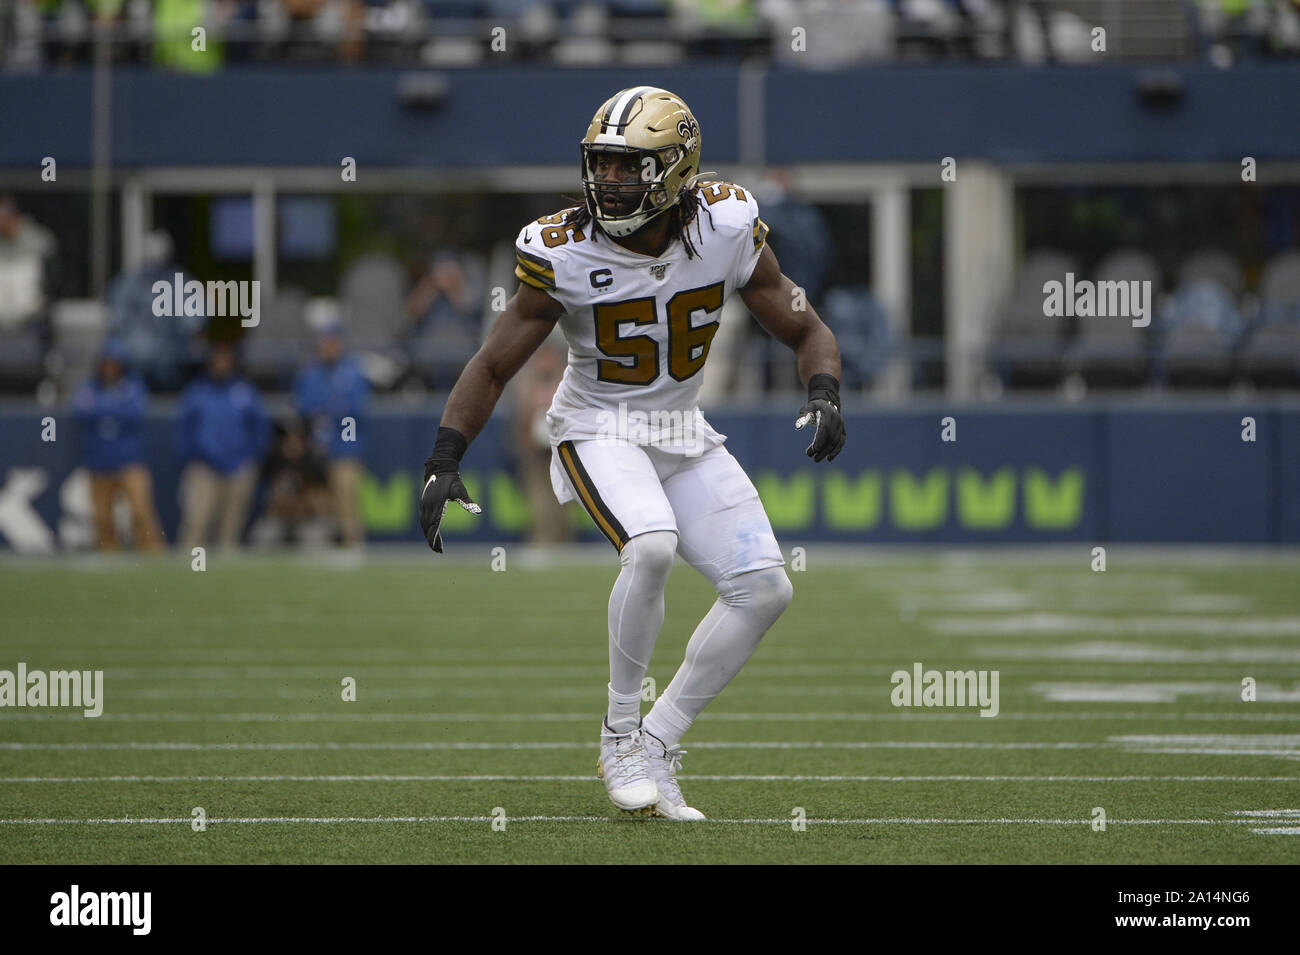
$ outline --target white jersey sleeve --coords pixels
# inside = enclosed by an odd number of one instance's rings
[[[555,267],[556,254],[546,244],[543,233],[546,228],[545,220],[539,219],[523,227],[516,238],[516,260],[515,275],[522,282],[554,296],[557,292],[557,279]]]
[[[760,218],[758,205],[751,192],[744,192],[746,207],[744,215],[747,230],[746,235],[738,244],[738,259],[733,288],[739,289],[748,283],[756,267],[766,242],[768,227]]]

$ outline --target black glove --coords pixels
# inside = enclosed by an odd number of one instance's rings
[[[816,461],[833,460],[843,447],[846,439],[846,431],[839,407],[838,382],[833,375],[816,373],[809,381],[809,400],[799,412],[795,425],[797,431],[815,419],[816,427],[814,437],[805,452]]]
[[[441,427],[433,452],[426,461],[425,482],[420,500],[420,522],[427,541],[434,552],[443,553],[440,527],[449,501],[455,501],[471,514],[481,514],[481,507],[469,497],[459,473],[459,462],[469,442],[455,429]]]

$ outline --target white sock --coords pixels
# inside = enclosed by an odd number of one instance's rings
[[[632,694],[620,694],[610,685],[608,689],[608,707],[606,719],[606,724],[609,729],[617,733],[624,733],[633,731],[641,722],[640,711],[641,693],[639,687],[637,692]]]
[[[683,663],[644,721],[644,728],[670,747],[678,743],[698,715],[722,690],[748,660],[763,636],[789,604],[794,590],[782,566],[741,574],[718,583],[718,599],[690,638]]]
[[[672,568],[678,537],[673,531],[654,531],[632,537],[620,551],[621,571],[611,592],[608,615],[610,672],[609,705],[606,721],[611,729],[624,732],[634,729],[639,721],[642,682],[646,674],[655,642],[662,628],[664,617],[664,590]]]

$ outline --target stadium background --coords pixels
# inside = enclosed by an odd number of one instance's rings
[[[334,532],[328,516],[304,564],[272,527],[265,479],[248,516],[242,548],[274,554],[208,561],[219,594],[191,572],[188,550],[148,562],[6,561],[6,655],[64,652],[118,670],[135,713],[107,713],[91,745],[165,746],[179,729],[238,748],[315,734],[361,741],[370,724],[314,723],[361,632],[376,640],[369,706],[396,749],[442,712],[462,737],[493,747],[492,699],[512,664],[536,676],[517,707],[552,710],[573,696],[600,703],[600,641],[571,632],[570,605],[589,605],[598,632],[608,581],[569,576],[570,561],[613,571],[612,555],[579,509],[540,533],[525,471],[539,398],[554,361],[507,394],[466,460],[467,485],[486,510],[480,520],[449,510],[447,563],[424,565],[414,497],[447,391],[494,317],[494,289],[514,290],[511,243],[523,223],[563,207],[578,190],[578,142],[596,105],[627,85],[660,84],[686,99],[702,125],[704,167],[755,191],[779,259],[841,341],[849,446],[832,467],[810,465],[791,420],[803,397],[790,357],[733,308],[709,358],[702,408],[758,485],[784,548],[806,547],[813,563],[795,589],[830,602],[825,619],[806,607],[789,628],[843,626],[820,647],[766,646],[700,727],[707,765],[751,773],[1009,773],[997,797],[958,776],[906,777],[906,812],[887,788],[864,803],[828,775],[822,813],[845,817],[1087,815],[1067,798],[1072,785],[1117,787],[1132,816],[1215,816],[1268,810],[1294,781],[1295,721],[1294,543],[1300,540],[1300,125],[1300,4],[1257,0],[731,2],[638,0],[231,0],[15,0],[0,7],[0,192],[54,237],[38,307],[0,322],[0,546],[24,554],[75,554],[95,547],[82,436],[69,410],[113,328],[138,319],[114,290],[158,275],[261,282],[263,315],[256,329],[215,317],[186,332],[170,381],[150,386],[146,457],[166,541],[176,542],[181,468],[175,441],[178,398],[213,340],[234,340],[282,435],[302,425],[291,387],[315,348],[315,328],[340,320],[372,391],[359,431],[365,472],[358,494],[371,554],[346,553],[336,594],[313,562]],[[190,789],[216,773],[343,772],[323,756],[236,754],[219,769],[208,754],[93,754],[86,763],[49,750],[82,744],[82,725],[29,717],[6,727],[8,786],[2,815],[182,815],[195,798],[164,799],[138,774],[161,773]],[[496,798],[474,783],[424,796],[377,781],[358,801],[281,781],[208,798],[233,817],[275,815],[465,815],[460,858],[571,860],[569,849],[542,842],[515,856],[468,833]],[[399,828],[331,847],[233,836],[208,856],[171,832],[144,846],[112,831],[97,842],[26,831],[6,857],[214,861],[415,857]],[[861,701],[861,682],[918,659],[973,665],[979,656],[1003,661],[1010,720],[896,724],[885,690]],[[1150,825],[1123,848],[1043,840],[991,848],[979,826],[875,846],[887,861],[1206,861],[1184,828]],[[879,732],[937,748],[987,732],[997,746],[1108,746],[1104,761],[1070,753],[918,754],[800,753],[774,765],[724,748],[757,732],[852,747]],[[1047,319],[1041,286],[1070,272],[1081,278],[1151,280],[1157,295],[1149,329],[1118,319]],[[537,575],[515,578],[529,648],[502,626],[505,582],[486,571],[490,546],[557,539],[595,544],[572,552],[513,550]],[[1233,548],[1162,556],[1093,575],[1090,548],[1115,543],[1270,544],[1261,559]],[[720,781],[693,784],[724,815],[789,820],[788,799]],[[446,624],[452,645],[426,645],[419,592],[453,585],[475,601]],[[678,569],[657,674],[708,602]],[[1284,861],[1287,849],[1222,825],[1209,860]],[[545,753],[477,762],[450,752],[437,772],[556,772]],[[1093,642],[970,654],[967,635],[1086,637]],[[738,831],[708,844],[734,859],[788,860],[786,850]],[[589,705],[527,730],[539,748],[583,735]],[[1064,544],[1057,550],[875,552],[869,545]],[[1261,679],[1261,715],[1228,714],[1245,671]],[[537,775],[535,805],[563,825],[571,800]],[[369,773],[419,773],[396,755],[364,754]],[[74,788],[89,772],[125,775],[122,787]],[[662,835],[657,859],[701,853]],[[870,861],[822,842],[823,860]],[[165,263],[151,241],[160,229],[171,242]],[[192,25],[205,26],[207,50],[192,49]],[[616,857],[592,840],[587,859]],[[586,751],[564,765],[586,773]]]
[[[0,179],[28,215],[59,238],[42,312],[5,331],[4,471],[49,532],[9,521],[9,545],[31,550],[85,546],[88,507],[73,427],[57,443],[25,441],[89,373],[106,327],[130,327],[110,287],[142,272],[148,233],[164,229],[187,280],[259,280],[266,321],[242,335],[245,365],[283,422],[296,416],[287,389],[313,349],[310,320],[340,316],[376,392],[360,434],[368,474],[360,494],[369,538],[418,540],[413,510],[401,511],[448,387],[513,285],[508,246],[523,221],[559,209],[576,188],[576,144],[586,118],[606,93],[637,82],[667,85],[693,103],[705,131],[705,167],[782,201],[768,212],[773,248],[840,338],[856,434],[832,483],[794,456],[797,435],[775,442],[797,389],[792,362],[736,311],[710,359],[704,404],[774,506],[790,497],[784,527],[818,540],[1104,540],[1284,542],[1300,540],[1296,495],[1282,492],[1300,457],[1292,393],[1298,383],[1300,127],[1281,120],[1295,88],[1288,4],[1223,22],[1182,4],[1021,4],[1018,19],[997,4],[846,5],[864,48],[825,50],[834,21],[809,8],[804,54],[778,10],[689,31],[689,9],[655,17],[656,4],[558,5],[550,41],[508,4],[367,4],[359,50],[328,33],[322,12],[273,27],[238,4],[214,7],[211,48],[162,69],[166,47],[131,3],[109,20],[97,94],[91,17],[74,32],[74,3],[36,5],[44,33],[22,33],[24,2],[7,17]],[[1152,278],[1157,301],[1147,330],[1117,321],[1043,318],[1041,281],[1068,271],[1081,278]],[[485,435],[466,466],[480,474],[488,519],[459,525],[452,536],[509,541],[528,536],[514,429]],[[155,395],[149,460],[167,539],[176,539],[179,461],[166,430],[171,399],[201,356],[194,340],[172,383]],[[439,255],[465,274],[464,302],[411,303]],[[956,407],[963,409],[955,443],[928,440]],[[1244,416],[1260,424],[1256,443],[1239,440]],[[524,413],[505,399],[493,427]],[[39,179],[45,156],[58,162],[55,182]],[[1092,26],[1105,28],[1106,52],[1093,52]],[[1242,182],[1246,156],[1259,166],[1254,182]],[[425,14],[395,30],[397,10]],[[154,30],[175,39],[158,5]]]

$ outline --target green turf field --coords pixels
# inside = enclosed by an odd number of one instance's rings
[[[1300,564],[1294,556],[1235,559],[1231,553],[1158,559],[1112,549],[1106,573],[1091,572],[1088,552],[922,555],[871,554],[833,561],[812,547],[805,572],[791,572],[796,598],[747,667],[684,740],[683,791],[712,821],[695,825],[620,818],[593,774],[606,680],[605,604],[616,567],[611,551],[592,563],[492,572],[486,550],[462,545],[452,560],[422,554],[375,556],[356,566],[304,558],[210,558],[203,574],[178,557],[162,562],[21,562],[0,563],[0,669],[103,669],[104,715],[94,720],[71,710],[0,708],[0,863],[393,862],[1296,863],[1300,856]],[[975,708],[894,708],[890,674],[919,662],[927,669],[998,670],[1000,715],[982,719]],[[664,688],[713,592],[682,563],[669,584],[667,619],[650,674]],[[1258,701],[1241,701],[1242,678],[1256,679]],[[356,702],[342,700],[343,678],[356,679]],[[195,806],[206,812],[206,832],[191,827]],[[1106,811],[1106,831],[1092,828],[1094,806]]]

